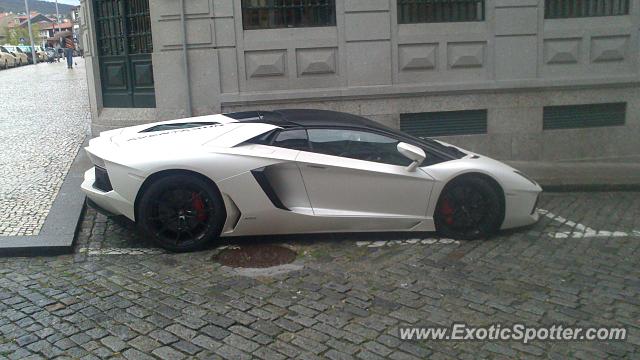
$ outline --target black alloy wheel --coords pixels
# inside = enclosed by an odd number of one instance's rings
[[[179,174],[164,177],[152,183],[146,190],[140,199],[137,219],[141,226],[142,230],[160,246],[168,250],[176,252],[183,252],[201,249],[217,239],[220,234],[226,217],[222,198],[216,189],[204,179],[197,176]]]
[[[437,232],[444,237],[463,240],[472,240],[487,238],[497,232],[502,223],[504,210],[497,191],[484,179],[477,177],[465,177],[454,180],[445,187],[438,202],[434,216],[434,220]]]

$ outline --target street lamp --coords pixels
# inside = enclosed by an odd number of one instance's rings
[[[31,25],[31,21],[30,12],[28,4],[28,0],[25,0],[25,6],[27,14],[27,18],[29,35],[30,40],[31,48],[33,63],[37,65],[37,58],[35,50]]]

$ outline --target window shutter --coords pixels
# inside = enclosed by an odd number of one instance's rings
[[[487,134],[487,109],[475,110],[436,112],[401,114],[400,123],[401,130],[417,137],[431,137],[456,135]]]

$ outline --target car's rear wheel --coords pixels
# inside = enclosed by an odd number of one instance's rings
[[[479,177],[463,177],[454,180],[447,185],[440,196],[434,215],[434,220],[437,232],[444,237],[463,240],[474,240],[489,237],[498,231],[504,216],[499,193],[489,182]]]
[[[168,250],[178,252],[194,251],[203,248],[218,238],[225,220],[225,213],[222,199],[218,191],[206,180],[197,176],[182,174],[176,174],[160,178],[147,187],[139,202],[137,218],[142,230],[160,246]]]

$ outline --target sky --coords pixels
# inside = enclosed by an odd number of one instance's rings
[[[78,5],[79,5],[79,0],[58,0],[58,3],[61,4]],[[55,2],[55,0],[43,0],[46,1],[51,2]]]

